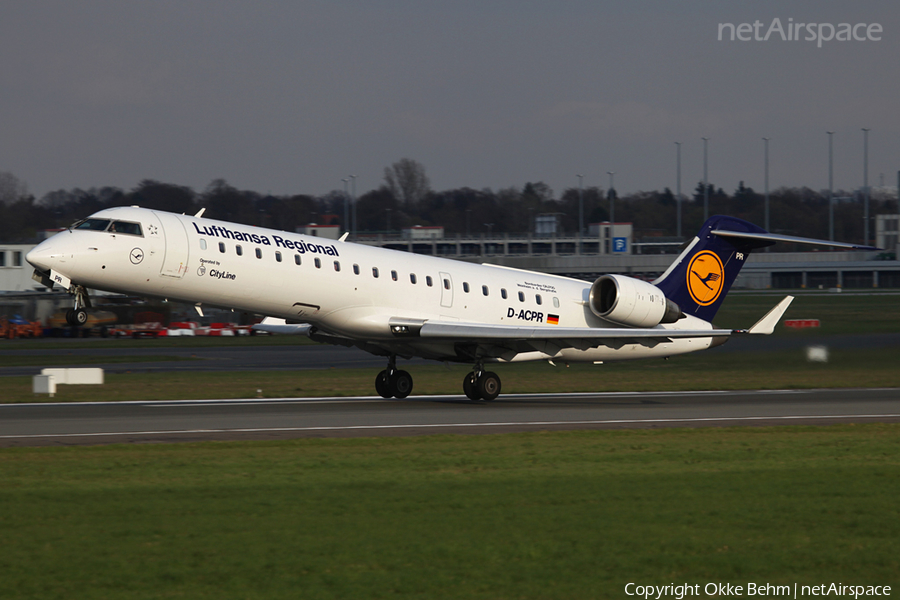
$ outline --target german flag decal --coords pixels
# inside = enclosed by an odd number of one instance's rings
[[[547,319],[547,323],[550,324],[554,325],[558,325],[559,321],[559,317],[558,315],[548,314]]]

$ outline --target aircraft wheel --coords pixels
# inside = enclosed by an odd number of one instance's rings
[[[75,326],[76,324],[75,320],[74,319],[74,315],[75,309],[71,308],[66,311],[65,316],[66,321],[68,325]]]
[[[411,393],[413,386],[413,381],[411,375],[407,372],[403,370],[396,370],[390,378],[389,384],[394,397],[401,399],[406,397]]]
[[[86,311],[82,308],[77,308],[79,309],[74,309],[72,315],[73,321],[72,325],[81,326],[85,325],[88,319],[88,315]]]
[[[501,389],[501,382],[499,377],[496,373],[490,372],[485,372],[477,379],[476,388],[480,396],[483,400],[490,401],[494,400],[500,393]]]
[[[393,395],[390,390],[388,378],[388,374],[386,370],[382,370],[376,377],[375,384],[375,388],[377,393],[384,398],[391,398]]]
[[[470,399],[476,401],[482,399],[477,388],[477,381],[475,372],[471,372],[466,375],[463,382],[463,389],[466,396]]]

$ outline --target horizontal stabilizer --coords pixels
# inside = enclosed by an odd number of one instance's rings
[[[781,319],[795,297],[787,296],[774,307],[761,319],[747,331],[751,334],[762,334],[767,335],[772,334],[776,325]]]
[[[800,243],[814,245],[819,245],[856,250],[880,250],[879,248],[870,246],[800,237],[776,234],[765,232],[766,233],[743,232],[717,229],[709,232],[720,237],[779,242]]]

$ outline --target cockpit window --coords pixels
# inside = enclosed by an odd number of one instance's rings
[[[138,223],[122,221],[114,221],[109,228],[110,233],[126,234],[140,236],[142,235],[141,225]]]
[[[104,231],[110,225],[110,220],[106,219],[99,219],[89,218],[82,221],[78,222],[72,226],[73,229],[84,230]]]

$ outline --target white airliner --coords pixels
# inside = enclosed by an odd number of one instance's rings
[[[484,368],[485,363],[542,360],[569,362],[594,362],[679,355],[719,345],[735,334],[770,334],[792,300],[789,295],[749,330],[715,329],[711,320],[750,252],[781,240],[862,249],[869,247],[776,235],[737,218],[712,216],[666,272],[652,283],[618,274],[603,276],[592,282],[485,264],[480,265],[207,219],[199,213],[193,217],[129,206],[99,211],[38,245],[25,257],[36,269],[34,278],[50,288],[57,284],[75,296],[69,319],[72,324],[84,324],[90,304],[87,288],[233,309],[269,316],[258,328],[302,333],[319,342],[356,347],[387,358],[387,367],[376,376],[375,388],[382,397],[406,398],[414,386],[411,375],[396,367],[396,358],[420,357],[473,364],[473,371],[464,377],[463,388],[469,399],[493,400],[501,391],[500,377]]]

